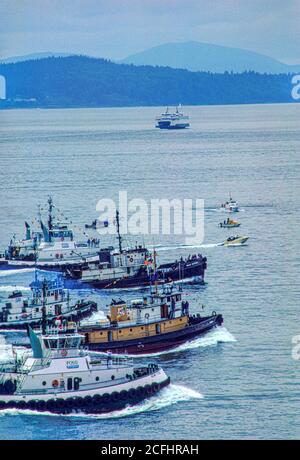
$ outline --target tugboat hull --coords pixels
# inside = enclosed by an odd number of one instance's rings
[[[136,354],[140,355],[159,352],[173,349],[186,342],[198,336],[202,335],[216,327],[222,325],[223,321],[223,316],[218,313],[206,318],[191,317],[189,325],[182,329],[172,332],[140,339],[101,343],[84,343],[91,351],[104,352],[110,352],[114,354]],[[83,333],[85,332],[84,328],[81,328],[80,332]]]
[[[205,271],[207,267],[207,259],[206,257],[199,259],[191,260],[183,264],[177,263],[161,265],[157,268],[156,277],[156,284],[161,285],[175,281],[182,281],[190,279],[197,282],[197,284],[204,284]],[[114,279],[98,279],[84,280],[80,279],[81,275],[81,271],[74,270],[67,273],[67,278],[77,279],[82,285],[87,284],[95,288],[100,289],[125,288],[140,287],[148,287],[151,280],[151,276],[143,266],[136,275]]]
[[[145,376],[134,379],[127,383],[100,388],[92,391],[88,390],[84,391],[70,392],[43,395],[35,394],[10,395],[4,394],[0,394],[0,410],[15,408],[23,410],[27,409],[42,412],[50,412],[60,414],[78,413],[95,414],[107,413],[123,409],[129,405],[135,405],[156,394],[170,384],[170,378],[166,375],[162,369],[155,368],[156,365],[152,365],[153,367],[147,371]]]

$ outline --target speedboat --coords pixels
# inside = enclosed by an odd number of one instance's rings
[[[78,333],[74,323],[69,324],[64,328],[58,325],[52,328],[45,329],[38,335],[29,325],[29,335],[32,351],[21,356],[14,349],[14,359],[0,364],[0,410],[9,408],[26,409],[64,414],[75,412],[95,414],[115,411],[137,403],[156,394],[170,383],[170,379],[157,364],[134,365],[132,360],[127,358],[115,358],[110,355],[93,357],[82,346],[85,337]]]
[[[222,246],[229,246],[242,245],[246,243],[246,241],[250,238],[247,236],[240,236],[236,235],[238,236],[228,237],[224,242],[219,245]]]
[[[211,314],[203,314],[203,305],[200,312],[191,315],[189,303],[184,297],[183,289],[176,289],[172,286],[164,286],[160,291],[157,286],[150,288],[150,294],[127,303],[121,300],[112,300],[107,317],[95,322],[86,321],[85,324],[81,322],[79,330],[85,337],[85,344],[91,351],[108,352],[119,354],[138,354],[153,353],[173,349],[197,336],[201,336],[216,327],[223,324],[223,316],[213,311]]]
[[[223,222],[219,223],[219,226],[222,228],[232,228],[239,227],[241,224],[237,221],[232,220],[234,219],[229,219],[229,218]]]
[[[184,114],[178,110],[182,107],[179,105],[174,113],[169,113],[168,107],[165,112],[166,113],[162,113],[159,117],[156,118],[156,127],[162,129],[183,129],[189,127],[190,125],[188,116],[182,115]]]
[[[97,309],[97,303],[86,299],[71,300],[70,295],[68,290],[64,289],[64,282],[62,276],[57,274],[54,279],[38,278],[36,270],[34,280],[30,285],[31,293],[24,295],[21,290],[15,290],[7,297],[3,303],[0,302],[0,329],[26,329],[28,325],[35,326],[40,325],[44,313],[49,324],[54,321],[59,317],[63,319],[71,318],[77,321],[92,315]]]

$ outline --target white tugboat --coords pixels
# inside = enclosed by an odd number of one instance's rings
[[[51,323],[58,317],[67,318],[77,321],[81,319],[92,315],[97,309],[97,304],[92,301],[84,299],[72,302],[68,290],[64,289],[64,284],[62,276],[58,275],[53,280],[45,279],[38,279],[37,270],[35,273],[35,280],[30,284],[31,296],[25,295],[19,290],[13,291],[8,297],[2,305],[0,302],[0,329],[26,329],[27,325],[38,326],[41,322],[43,314],[45,314],[48,322]]]
[[[39,215],[39,222],[41,227],[41,231],[32,232],[29,224],[25,221],[26,234],[24,239],[18,240],[13,236],[8,247],[4,254],[0,259],[0,265],[4,268],[26,268],[35,266],[41,269],[54,270],[64,270],[77,267],[81,265],[85,262],[97,261],[100,244],[99,240],[93,239],[87,239],[83,241],[77,241],[75,240],[73,231],[69,228],[68,223],[62,223],[54,219],[53,213],[54,205],[51,197],[48,198],[48,215],[47,224],[45,224]]]
[[[190,125],[188,116],[182,115],[184,114],[178,110],[181,109],[181,105],[179,105],[174,113],[170,113],[168,109],[169,108],[167,108],[165,113],[163,113],[158,117],[156,119],[156,127],[162,129],[184,129],[189,127]]]
[[[221,209],[231,213],[235,212],[239,212],[239,207],[237,201],[233,200],[231,196],[231,194],[229,200],[230,201],[227,201],[221,205]]]
[[[170,383],[170,379],[161,368],[154,364],[145,365],[141,367],[133,365],[132,360],[109,356],[93,358],[81,346],[84,336],[78,334],[73,323],[68,328],[64,329],[60,326],[46,330],[43,323],[43,334],[37,335],[29,326],[29,335],[33,354],[25,355],[19,360],[15,354],[15,359],[0,366],[0,410],[10,408],[27,409],[65,414],[73,412],[95,413],[103,413],[121,409],[128,405],[136,404],[158,392]]]

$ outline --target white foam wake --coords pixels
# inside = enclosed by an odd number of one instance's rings
[[[181,249],[191,249],[212,248],[218,246],[218,243],[210,243],[204,244],[206,243],[200,243],[202,244],[191,245],[181,244],[177,245],[173,245],[156,247],[158,253],[158,255],[160,251],[169,251]]]
[[[104,414],[91,414],[77,413],[65,415],[55,414],[48,412],[41,412],[29,410],[10,409],[0,410],[0,416],[10,415],[10,416],[23,414],[26,415],[31,415],[61,417],[74,418],[97,419],[105,419],[118,418],[132,416],[142,413],[159,410],[174,404],[187,401],[194,399],[202,399],[203,395],[196,391],[181,385],[171,384],[156,395],[136,405],[131,406],[129,405],[123,409]]]
[[[205,335],[186,342],[180,345],[175,348],[159,352],[154,353],[142,354],[129,354],[131,355],[123,354],[114,354],[114,356],[125,356],[135,358],[159,357],[159,356],[171,354],[204,347],[215,346],[220,343],[228,343],[237,341],[235,337],[223,326],[219,326],[214,329]],[[104,352],[91,351],[91,354],[95,354],[104,356],[108,356],[108,354]]]
[[[4,277],[13,275],[21,273],[27,273],[34,272],[35,268],[20,268],[20,269],[2,270],[0,270],[0,277]]]
[[[2,285],[4,286],[0,286],[0,292],[11,292],[17,290],[26,291],[30,291],[30,287],[21,286],[15,285]]]

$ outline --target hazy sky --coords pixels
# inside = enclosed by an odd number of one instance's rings
[[[0,56],[6,57],[44,51],[71,52],[118,59],[153,46],[168,42],[190,41],[192,40],[243,48],[266,54],[288,63],[300,63],[300,0],[76,0],[0,0]]]

